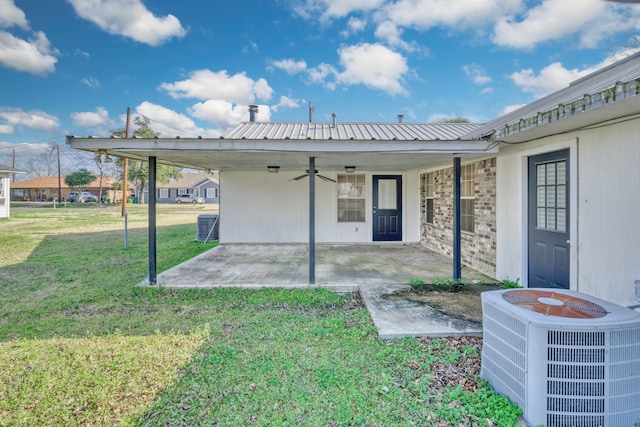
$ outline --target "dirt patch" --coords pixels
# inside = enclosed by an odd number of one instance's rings
[[[414,285],[382,296],[382,298],[394,301],[405,300],[425,304],[454,318],[481,323],[482,319],[481,296],[482,292],[501,289],[500,284],[476,284],[472,283],[459,287],[448,289],[430,284]]]

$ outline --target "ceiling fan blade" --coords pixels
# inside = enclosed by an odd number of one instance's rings
[[[331,182],[334,183],[337,181],[333,179],[319,174],[318,173],[317,177],[327,182]]]
[[[308,174],[304,174],[299,176],[298,176],[294,178],[290,179],[290,181],[295,180],[299,180],[308,176]]]

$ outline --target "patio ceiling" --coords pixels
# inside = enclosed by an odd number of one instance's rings
[[[158,163],[188,168],[228,171],[266,171],[269,165],[280,166],[281,171],[298,171],[308,169],[309,157],[316,157],[316,169],[324,171],[341,171],[347,165],[363,170],[389,171],[408,170],[451,163],[453,157],[469,158],[497,153],[497,145],[484,140],[462,141],[413,141],[381,140],[372,141],[300,140],[244,140],[193,138],[124,139],[108,138],[83,138],[68,136],[67,141],[71,148],[146,161],[150,157],[156,157]]]

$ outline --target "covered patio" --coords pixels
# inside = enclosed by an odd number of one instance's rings
[[[321,287],[340,293],[352,292],[359,289],[383,285],[405,285],[412,280],[421,280],[428,284],[439,279],[451,279],[452,259],[432,251],[418,244],[386,243],[359,244],[316,244],[316,285],[309,285],[307,263],[309,250],[306,244],[222,244],[202,254],[158,275],[157,282],[158,286],[199,288],[230,287],[257,288],[268,287],[302,288]],[[494,280],[468,268],[462,268],[463,280],[489,282]]]
[[[227,137],[214,140],[199,138],[79,138],[69,135],[66,140],[73,148],[134,159],[149,160],[149,284],[163,284],[156,274],[155,257],[155,172],[157,163],[182,167],[219,170],[222,191],[220,237],[222,243],[306,243],[306,250],[300,245],[300,258],[290,265],[302,268],[307,258],[306,279],[289,279],[303,285],[327,284],[334,279],[323,266],[316,267],[316,262],[323,262],[316,253],[316,243],[377,243],[381,240],[390,240],[410,245],[420,242],[420,169],[448,164],[453,166],[454,174],[452,241],[453,263],[446,274],[437,274],[441,277],[463,278],[460,251],[460,159],[494,155],[498,146],[485,140],[463,140],[459,137],[478,126],[464,123],[410,124],[405,123],[383,124],[332,123],[242,123]],[[362,172],[367,194],[356,194],[359,217],[349,223],[337,218],[335,186],[316,186],[316,178],[335,183],[341,171],[352,174],[356,169]],[[302,178],[308,181],[308,191],[290,186]],[[378,184],[377,178],[390,177],[385,182],[395,180],[393,186]],[[380,238],[382,232],[397,232],[392,238]],[[385,254],[372,259],[374,264],[390,257]],[[405,274],[398,282],[419,278]],[[366,270],[360,270],[361,278],[370,276]],[[381,197],[380,206],[374,201]]]

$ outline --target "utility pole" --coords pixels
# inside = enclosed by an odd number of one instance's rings
[[[14,170],[16,167],[16,159],[15,148],[13,148],[13,153],[12,166]],[[16,180],[16,174],[15,172],[11,175],[13,175],[13,181],[11,182],[15,182]]]
[[[62,200],[61,187],[61,167],[60,152],[60,148],[59,144],[56,144],[57,150],[57,158],[58,178],[58,202],[59,204]]]
[[[123,184],[122,188],[123,194],[122,211],[121,215],[124,217],[126,213],[127,198],[128,192],[127,184],[128,182],[128,159],[126,156],[123,160]],[[125,138],[128,139],[130,130],[130,107],[127,107],[127,111],[125,133]]]

